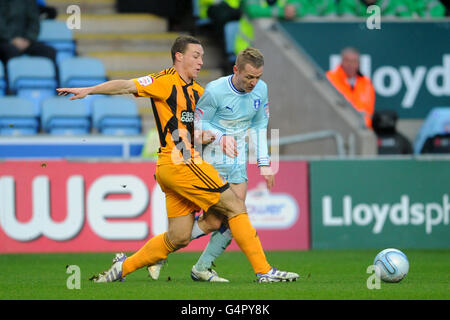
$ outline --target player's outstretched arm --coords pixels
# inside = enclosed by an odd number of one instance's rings
[[[75,96],[70,97],[69,100],[81,99],[91,94],[119,95],[120,94],[132,94],[137,93],[137,88],[133,80],[112,80],[111,81],[107,81],[98,85],[90,87],[76,88],[60,88],[56,89],[59,95],[65,96],[69,94],[73,94]]]

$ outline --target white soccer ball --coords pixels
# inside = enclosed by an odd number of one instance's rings
[[[374,260],[374,264],[377,275],[385,282],[398,282],[402,280],[408,273],[409,269],[409,263],[408,259],[404,253],[397,249],[392,248],[388,248],[378,253]]]

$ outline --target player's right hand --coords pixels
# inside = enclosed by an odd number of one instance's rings
[[[58,96],[65,96],[69,94],[73,94],[75,96],[70,97],[69,100],[81,99],[87,96],[90,92],[90,88],[88,87],[86,88],[57,88]]]
[[[220,145],[223,152],[229,157],[233,158],[237,156],[238,155],[237,148],[237,143],[233,136],[229,136],[223,135],[220,140]]]
[[[215,139],[215,135],[209,130],[202,130],[202,144],[208,144],[214,141]]]

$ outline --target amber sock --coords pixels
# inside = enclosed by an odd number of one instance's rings
[[[266,258],[260,241],[256,231],[251,224],[247,213],[243,213],[229,219],[228,221],[230,230],[231,230],[233,237],[240,248],[243,251],[253,268],[255,273],[267,273],[271,268]]]
[[[122,278],[138,269],[148,265],[152,265],[161,260],[167,258],[168,254],[176,250],[175,246],[171,243],[167,236],[167,232],[165,232],[156,236],[152,238],[140,249],[136,253],[129,257],[125,260],[122,266]]]

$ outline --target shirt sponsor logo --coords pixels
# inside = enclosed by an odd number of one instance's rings
[[[137,79],[138,83],[142,86],[147,86],[153,83],[153,78],[150,76],[143,76],[145,77],[141,77]]]
[[[187,123],[192,123],[194,120],[194,112],[190,111],[182,111],[181,114],[181,119],[180,119],[182,123],[186,124]]]

